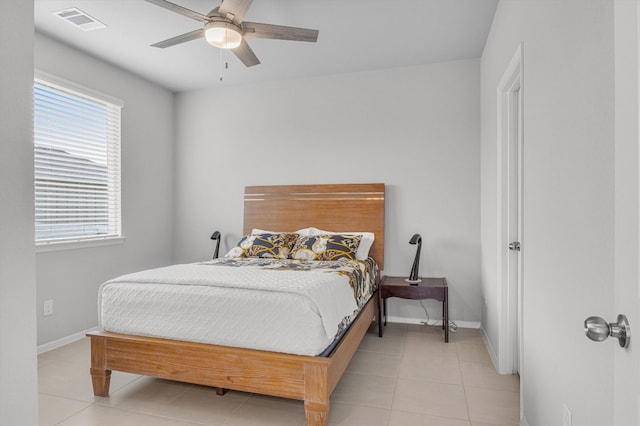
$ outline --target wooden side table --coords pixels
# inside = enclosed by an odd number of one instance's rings
[[[445,342],[449,342],[448,311],[448,288],[446,278],[424,278],[416,285],[411,285],[405,281],[405,277],[398,277],[384,276],[381,281],[378,301],[384,320],[384,324],[386,327],[387,319],[387,303],[386,299],[390,297],[397,297],[407,299],[434,299],[442,302],[443,306],[443,328],[445,336]],[[383,337],[383,321],[379,321],[379,336]]]

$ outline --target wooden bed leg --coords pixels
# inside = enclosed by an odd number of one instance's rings
[[[111,370],[108,370],[91,368],[90,370],[93,388],[94,396],[108,396],[109,392],[110,384]]]
[[[228,391],[228,389],[217,387],[216,389],[216,393],[218,396],[222,396],[226,394]]]
[[[110,386],[111,370],[106,369],[106,340],[107,339],[95,336],[91,336],[91,364],[90,373],[92,381],[94,396],[108,396]]]
[[[329,402],[322,403],[306,401],[306,399],[304,403],[307,426],[325,426],[327,425],[329,410]]]
[[[329,402],[329,395],[327,387],[327,371],[326,367],[318,365],[311,365],[307,364],[305,367],[305,395],[304,404],[307,426],[327,426],[330,405]]]

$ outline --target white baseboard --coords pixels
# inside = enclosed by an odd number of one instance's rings
[[[499,371],[497,367],[498,365],[498,357],[496,352],[484,329],[481,326],[480,330],[486,347],[489,353],[491,360],[496,371]]]
[[[389,323],[397,323],[414,324],[421,325],[425,320],[422,318],[408,318],[404,317],[388,316],[386,321]],[[460,328],[480,329],[480,322],[470,321],[461,321],[449,319],[453,322]],[[429,321],[429,325],[442,325],[442,320],[433,320]]]
[[[98,330],[101,328],[97,326],[86,330],[46,343],[37,347],[37,353],[40,354],[63,346],[76,341],[80,340],[85,337],[86,333]]]

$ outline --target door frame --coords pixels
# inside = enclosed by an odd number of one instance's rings
[[[615,240],[614,311],[609,313],[614,321],[617,314],[625,314],[628,318],[631,328],[631,343],[627,349],[620,348],[617,341],[612,342],[614,375],[613,394],[613,424],[637,424],[640,420],[640,362],[638,358],[640,347],[636,348],[640,339],[637,326],[640,322],[640,106],[640,5],[635,1],[614,1],[615,77],[615,158]]]
[[[512,374],[517,367],[522,378],[524,368],[522,353],[524,335],[522,334],[523,282],[523,253],[524,249],[522,228],[523,210],[522,196],[523,192],[523,123],[521,118],[523,114],[523,44],[520,42],[497,87],[498,124],[497,153],[498,157],[497,180],[497,231],[498,309],[499,313],[498,330],[498,362],[497,369],[500,374]],[[519,239],[521,250],[518,259],[518,278],[515,287],[510,285],[509,274],[509,210],[509,146],[514,137],[513,126],[517,126],[518,160],[518,215]],[[518,100],[516,117],[512,112],[514,99]]]

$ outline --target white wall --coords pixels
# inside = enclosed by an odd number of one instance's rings
[[[37,287],[38,341],[40,345],[83,331],[97,325],[97,289],[102,282],[119,275],[141,269],[170,264],[173,256],[173,215],[174,201],[173,180],[174,176],[173,155],[174,128],[173,93],[132,74],[37,33],[35,37],[35,65],[38,69],[123,100],[125,105],[122,111],[122,201],[123,232],[127,239],[123,244],[119,245],[40,253],[36,255]],[[54,314],[45,318],[42,314],[43,300],[54,299]]]
[[[35,277],[33,190],[32,108],[33,62],[33,3],[20,0],[0,1],[0,64],[0,165],[0,253],[0,425],[38,424],[36,340],[36,317],[34,304],[36,289]]]
[[[479,59],[438,64],[234,87],[221,87],[176,95],[176,261],[193,261],[211,256],[212,244],[207,237],[217,228],[224,236],[221,252],[228,250],[242,236],[243,186],[250,185],[379,182],[387,184],[385,274],[407,276],[416,249],[407,242],[415,232],[423,236],[422,275],[446,276],[450,285],[451,319],[478,322],[480,318],[479,251]],[[391,299],[389,305],[392,316],[425,319],[418,302]],[[440,304],[431,301],[427,303],[433,320],[441,315]]]
[[[524,295],[523,318],[524,350],[522,371],[524,414],[529,425],[562,424],[562,403],[573,412],[573,424],[612,424],[612,342],[596,344],[587,340],[582,331],[584,319],[592,314],[608,318],[613,314],[614,166],[613,119],[614,69],[613,50],[613,2],[597,0],[542,1],[538,0],[500,1],[481,61],[482,185],[482,286],[488,305],[483,314],[483,326],[493,347],[498,348],[498,298],[496,260],[496,172],[497,110],[496,87],[519,43],[524,45],[524,234],[522,253],[524,257]]]

